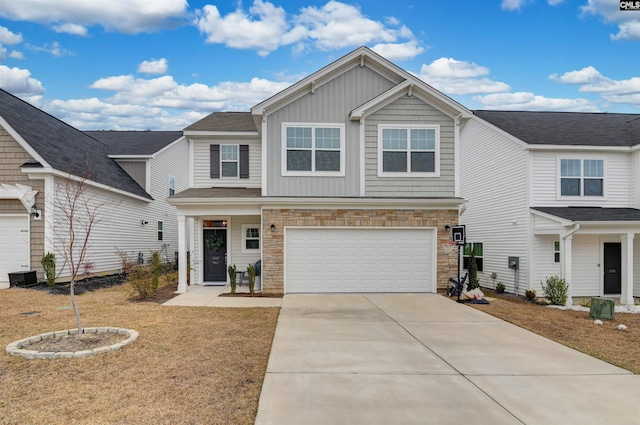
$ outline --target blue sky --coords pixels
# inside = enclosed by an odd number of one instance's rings
[[[208,114],[218,110],[248,111],[250,107],[364,44],[469,108],[490,109],[623,112],[640,113],[640,11],[620,11],[619,0],[469,0],[320,1],[274,0],[228,1],[198,0],[0,0],[0,87],[24,99],[80,129],[129,129],[180,130]]]

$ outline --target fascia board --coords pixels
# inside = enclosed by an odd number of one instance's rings
[[[529,209],[531,213],[538,216],[554,221],[558,223],[562,226],[569,226],[574,224],[574,221],[566,219],[547,213],[537,210],[533,209],[533,207]]]
[[[84,181],[89,186],[114,193],[131,198],[150,203],[155,200],[147,198],[119,189],[100,183],[90,180],[86,179],[57,170],[53,170],[49,173],[57,177],[65,179],[69,179],[73,181],[78,182]],[[43,173],[35,173],[38,174],[45,174]]]
[[[533,150],[542,151],[586,151],[621,152],[630,152],[634,150],[633,148],[626,146],[598,146],[576,145],[557,145],[535,144],[528,144],[528,150],[535,151]]]
[[[183,131],[184,136],[195,137],[208,137],[212,136],[219,137],[244,137],[248,136],[257,137],[260,135],[257,131],[253,132],[241,131],[209,131],[200,130],[196,131]]]
[[[17,141],[20,146],[35,160],[41,164],[43,168],[51,170],[51,166],[28,144],[17,131],[10,126],[4,118],[0,116],[0,125],[13,139]]]

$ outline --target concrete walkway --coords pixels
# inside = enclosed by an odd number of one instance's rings
[[[201,285],[192,285],[187,287],[187,292],[179,295],[164,303],[165,306],[191,306],[214,307],[280,307],[282,303],[282,298],[254,297],[220,297],[221,294],[230,292],[230,285],[215,286]],[[236,288],[236,293],[248,293],[249,290],[246,284]]]
[[[640,423],[637,407],[640,400],[640,377],[544,338],[469,307],[435,294],[345,294],[339,295],[288,295],[284,297],[263,386],[256,421],[256,425],[321,424],[492,424],[567,424]]]

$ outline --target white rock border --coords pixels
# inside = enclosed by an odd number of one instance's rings
[[[132,343],[137,340],[139,333],[135,330],[111,327],[91,327],[83,329],[85,334],[90,333],[100,334],[105,333],[113,333],[119,335],[127,335],[128,338],[113,345],[98,347],[91,350],[85,350],[73,352],[48,352],[22,349],[23,346],[27,346],[45,339],[60,338],[69,335],[78,335],[78,329],[71,329],[46,333],[23,339],[8,344],[5,350],[9,355],[22,357],[29,360],[36,359],[80,358],[93,356],[98,354],[120,350],[123,347]]]

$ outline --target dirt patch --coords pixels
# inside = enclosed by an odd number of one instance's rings
[[[640,314],[620,313],[615,313],[615,320],[610,321],[604,320],[602,325],[595,325],[593,319],[589,317],[589,312],[585,311],[563,310],[552,308],[529,301],[524,298],[506,294],[496,294],[492,291],[482,288],[486,295],[492,298],[489,305],[468,305],[504,320],[565,345],[638,374],[640,371]],[[617,330],[618,324],[624,324],[629,328],[625,331]]]
[[[90,333],[88,334],[83,334],[80,339],[75,335],[68,335],[61,338],[56,338],[46,339],[33,344],[25,345],[22,348],[26,350],[31,350],[47,352],[73,352],[85,350],[90,350],[101,347],[112,345],[127,339],[129,335],[120,335],[112,333],[106,333],[98,334]]]

